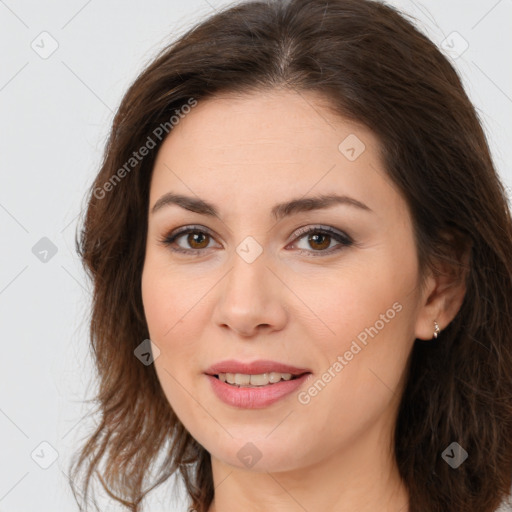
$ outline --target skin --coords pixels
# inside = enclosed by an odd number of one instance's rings
[[[149,209],[167,192],[198,196],[219,207],[219,217],[208,217],[171,204],[148,216],[148,232],[142,282],[143,303],[151,339],[161,352],[155,360],[156,372],[169,403],[189,432],[211,455],[216,498],[208,512],[253,511],[408,511],[408,494],[398,474],[393,454],[393,432],[409,355],[415,339],[432,339],[434,319],[442,329],[453,319],[463,300],[464,288],[454,286],[448,277],[428,275],[424,289],[420,288],[418,261],[410,214],[404,199],[385,173],[379,153],[379,142],[369,129],[332,114],[316,94],[275,90],[234,97],[223,95],[200,103],[176,125],[159,150],[151,181]],[[214,363],[227,359],[250,360],[269,359],[309,369],[313,374],[299,391],[305,391],[343,356],[364,329],[374,325],[396,302],[403,306],[306,405],[298,401],[297,392],[263,409],[240,409],[224,404],[214,395],[204,371]],[[269,212],[276,203],[295,198],[335,192],[350,196],[370,207],[371,212],[346,205],[299,213],[276,222]],[[190,224],[212,231],[196,242],[185,234],[173,246],[197,251],[198,256],[176,253],[159,241],[171,232]],[[314,244],[307,235],[293,236],[299,227],[329,226],[352,237],[354,245],[344,247],[332,237]],[[337,147],[351,133],[365,143],[365,150],[352,162]],[[248,235],[257,241],[264,252],[250,264],[235,249]],[[236,455],[250,441],[261,452],[261,459],[250,469]]]

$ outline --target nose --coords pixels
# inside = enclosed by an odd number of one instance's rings
[[[286,288],[273,270],[267,264],[264,252],[255,260],[249,263],[236,253],[233,257],[233,266],[221,282],[217,292],[218,299],[213,312],[213,319],[215,324],[225,329],[230,329],[243,337],[252,337],[263,331],[269,332],[282,330],[287,321],[287,311],[284,304]]]

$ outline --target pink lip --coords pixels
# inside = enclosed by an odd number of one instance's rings
[[[223,382],[216,377],[211,375],[206,375],[214,392],[220,400],[229,405],[240,408],[251,409],[258,409],[266,407],[289,395],[299,388],[311,375],[310,373],[305,373],[299,377],[288,381],[281,381],[277,383],[259,387],[239,387]]]
[[[260,360],[249,363],[240,362],[235,360],[226,360],[213,365],[204,372],[208,375],[217,375],[220,373],[235,373],[255,375],[272,372],[289,373],[298,376],[306,373],[310,373],[310,369],[299,368],[273,361],[267,360]]]
[[[205,372],[214,392],[220,400],[229,405],[236,407],[250,409],[257,409],[266,407],[289,395],[303,384],[311,374],[310,369],[300,368],[269,360],[260,360],[249,363],[240,362],[235,360],[226,360],[213,365]],[[223,382],[216,377],[219,373],[235,373],[257,375],[270,372],[289,373],[296,377],[290,380],[258,387],[240,387]]]

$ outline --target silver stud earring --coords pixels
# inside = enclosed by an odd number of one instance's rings
[[[438,323],[434,320],[434,332],[433,336],[435,340],[436,338],[437,340],[440,329]]]

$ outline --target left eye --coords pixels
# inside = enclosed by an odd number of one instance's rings
[[[305,253],[316,257],[317,253],[330,254],[353,244],[353,240],[348,235],[328,227],[313,227],[311,228],[301,228],[294,234],[297,238],[292,242],[295,244],[297,240],[308,238],[306,242],[315,250],[303,249],[299,248],[299,253]],[[175,233],[171,233],[159,241],[164,245],[169,246],[172,251],[182,253],[199,255],[203,249],[209,248],[209,239],[213,239],[213,236],[207,231],[191,227],[187,227]],[[186,234],[185,243],[193,248],[188,248],[178,245],[178,247],[172,247],[172,245],[185,236]],[[331,244],[333,240],[338,241],[338,247],[332,248]]]
[[[347,235],[328,227],[323,228],[313,227],[306,230],[302,229],[297,232],[296,235],[303,235],[298,238],[299,241],[306,238],[306,243],[315,249],[313,252],[308,249],[300,249],[299,252],[313,253],[325,253],[329,254],[340,250],[353,244],[352,239]],[[331,244],[334,241],[338,242],[338,246],[333,249]],[[316,256],[316,254],[311,255]]]

